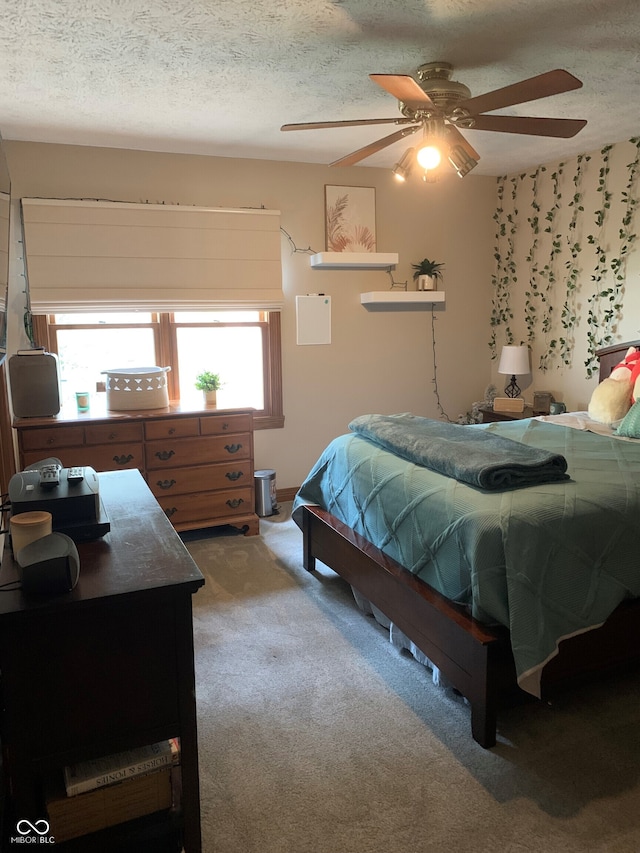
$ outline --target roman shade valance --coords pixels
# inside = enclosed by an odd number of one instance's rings
[[[21,198],[25,251],[25,265],[33,313],[132,310],[165,311],[237,308],[279,309],[282,305],[280,211],[259,209],[229,209],[95,201]]]

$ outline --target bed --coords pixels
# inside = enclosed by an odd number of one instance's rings
[[[339,436],[321,456],[295,498],[293,516],[303,532],[303,564],[311,572],[319,560],[344,578],[353,587],[354,595],[387,620],[470,704],[472,737],[485,749],[495,745],[499,709],[529,693],[547,699],[566,684],[640,662],[640,562],[634,558],[640,541],[640,442],[610,436],[608,429],[571,415],[466,427],[561,453],[567,461],[568,478],[526,487],[487,492],[396,457],[376,446],[375,461],[366,460],[362,446],[368,443],[358,435]],[[599,350],[600,380],[607,376],[635,341]],[[348,455],[356,459],[357,477],[329,467],[328,459]],[[384,480],[403,482],[406,507],[394,506],[402,496],[389,497],[380,489]],[[409,544],[398,532],[402,527],[413,529]],[[373,503],[383,507],[383,515],[374,516]]]

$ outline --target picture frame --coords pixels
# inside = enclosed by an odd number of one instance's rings
[[[332,185],[325,185],[325,238],[326,252],[376,253],[376,229],[375,188]]]

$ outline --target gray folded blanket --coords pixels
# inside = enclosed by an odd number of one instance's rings
[[[568,479],[566,459],[562,456],[469,426],[442,422],[409,414],[389,415],[370,414],[358,417],[349,424],[350,430],[380,447],[409,461],[471,485],[488,490],[503,490]]]

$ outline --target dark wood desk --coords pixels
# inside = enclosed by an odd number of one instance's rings
[[[81,563],[79,582],[73,591],[56,597],[28,599],[19,591],[0,593],[0,666],[3,704],[0,716],[4,776],[8,792],[5,834],[16,836],[16,819],[45,819],[44,780],[65,765],[174,737],[181,738],[180,801],[175,808],[63,844],[64,850],[121,851],[137,838],[137,850],[161,849],[170,836],[189,853],[199,853],[201,843],[192,615],[192,596],[205,580],[137,470],[100,473],[100,494],[112,526],[105,538],[77,545]],[[10,550],[6,547],[0,573],[0,585],[18,577]]]

